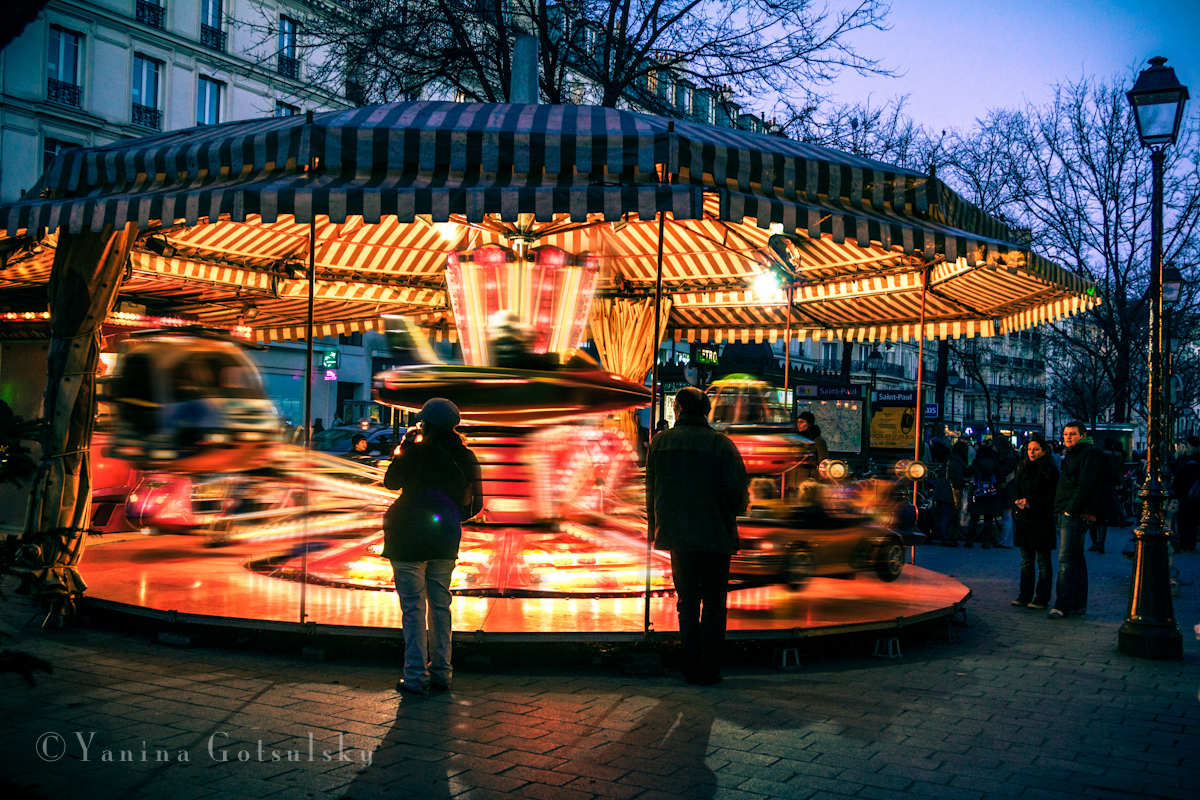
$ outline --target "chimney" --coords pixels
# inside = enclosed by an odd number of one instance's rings
[[[515,40],[512,63],[512,73],[509,97],[510,102],[514,104],[537,104],[540,96],[538,82],[538,39],[531,35],[521,35]]]

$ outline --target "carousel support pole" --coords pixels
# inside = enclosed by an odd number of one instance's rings
[[[789,415],[794,428],[795,422],[795,403],[794,398],[789,398],[790,378],[790,350],[794,280],[789,277],[786,287],[787,319],[785,334],[785,350],[784,381],[783,385],[785,401],[789,403]],[[780,488],[780,499],[786,498],[786,481],[787,471],[781,473]]]
[[[101,343],[101,327],[116,300],[124,267],[137,234],[136,223],[128,223],[121,231],[106,225],[102,230],[73,232],[60,228],[47,290],[51,322],[51,338],[47,360],[47,378],[43,404],[46,421],[42,434],[42,461],[32,487],[18,568],[22,576],[19,591],[43,601],[50,609],[43,625],[63,626],[87,587],[77,568],[82,556],[91,519],[92,476],[90,450],[95,418],[95,393]]]
[[[304,437],[306,456],[312,452],[312,406],[313,384],[314,338],[315,282],[315,213],[313,213],[309,226],[308,259],[308,293],[305,372],[305,433]],[[303,517],[305,530],[301,550],[302,562],[299,622],[303,625],[306,619],[307,558],[309,543],[307,533],[308,512]],[[310,504],[310,489],[306,481],[304,492],[304,502],[306,510]],[[312,140],[310,136],[309,171],[313,171]],[[306,113],[306,124],[310,126],[313,122],[313,113],[310,108]]]
[[[924,370],[924,362],[923,358],[926,329],[926,304],[929,281],[929,274],[928,265],[924,266],[922,278],[921,309],[918,342],[918,357],[916,395],[916,435],[914,447],[914,460],[921,460],[921,446],[924,418],[923,386]],[[914,482],[914,507],[917,499],[916,481]]]
[[[926,301],[930,275],[927,262],[923,267],[922,282],[920,325],[918,335],[918,354],[917,377],[915,397],[916,413],[916,433],[914,447],[914,461],[921,461],[921,447],[924,419],[924,399],[923,388],[924,366],[924,345],[926,333]],[[913,480],[914,527],[919,517],[918,489],[919,481]],[[915,544],[911,550],[910,562],[915,564]]]
[[[652,385],[650,430],[648,436],[651,441],[655,433],[655,410],[657,395],[660,390],[660,378],[658,352],[661,323],[662,301],[663,259],[665,224],[665,212],[658,211],[658,232],[654,327],[652,333]],[[647,529],[644,617],[644,636],[648,638],[652,629],[650,617],[650,603],[652,584],[652,566],[653,532]],[[673,134],[674,122],[668,122],[668,135]],[[662,176],[669,182],[669,175]],[[664,164],[664,174],[668,166]]]

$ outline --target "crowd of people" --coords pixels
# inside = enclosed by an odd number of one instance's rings
[[[932,523],[934,541],[944,547],[982,545],[982,549],[1019,547],[1021,560],[1017,595],[1011,605],[1043,610],[1052,604],[1052,555],[1057,548],[1056,597],[1047,615],[1053,619],[1086,615],[1088,585],[1085,551],[1104,555],[1108,528],[1130,525],[1123,496],[1126,480],[1126,457],[1119,443],[1111,437],[1098,446],[1081,421],[1064,425],[1062,443],[1052,443],[1040,434],[1030,434],[1017,453],[1007,438],[997,435],[973,447],[961,438],[950,448],[936,438],[930,450],[935,464]],[[1200,520],[1200,439],[1192,436],[1171,463],[1174,524],[1172,543],[1176,552],[1195,552],[1197,524]]]

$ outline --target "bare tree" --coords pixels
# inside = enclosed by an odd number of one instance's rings
[[[431,95],[456,96],[469,101],[500,102],[508,100],[513,43],[520,34],[538,37],[542,100],[554,104],[584,101],[610,107],[629,102],[653,112],[682,115],[681,95],[667,89],[680,79],[694,86],[749,97],[783,97],[814,101],[843,68],[865,73],[890,74],[878,62],[858,54],[850,41],[854,32],[866,28],[886,29],[884,0],[849,0],[844,8],[833,10],[812,0],[450,0],[341,0],[327,3],[303,22],[302,49],[315,55],[307,73],[312,81],[336,91],[346,78],[363,91],[358,102],[383,102]],[[270,10],[264,7],[262,22],[255,23],[267,48],[274,30]]]
[[[1061,368],[1053,389],[1083,417],[1094,402],[1111,404],[1115,421],[1127,421],[1138,404],[1138,393],[1144,382],[1148,307],[1151,176],[1149,158],[1140,144],[1124,92],[1136,76],[1106,82],[1092,78],[1058,86],[1050,104],[988,114],[971,132],[955,137],[944,178],[984,209],[1028,230],[1034,249],[1096,283],[1105,302],[1082,318],[1087,324],[1060,324],[1047,331]],[[1164,194],[1165,218],[1164,263],[1184,269],[1185,277],[1195,271],[1200,219],[1200,175],[1197,171],[1197,124],[1193,117],[1176,145],[1168,149]],[[1183,307],[1195,307],[1195,292],[1187,292]]]
[[[783,131],[796,139],[877,160],[900,167],[925,172],[939,168],[947,158],[946,144],[948,140],[946,131],[935,133],[914,122],[904,111],[909,97],[903,94],[882,105],[872,105],[870,101],[849,104],[821,103],[800,110],[782,125]]]

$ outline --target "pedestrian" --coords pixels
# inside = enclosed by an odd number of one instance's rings
[[[1013,510],[1015,474],[1020,458],[1007,436],[993,436],[993,447],[997,455],[997,469],[996,474],[1000,508],[999,533],[996,546],[1008,550],[1013,544]]]
[[[408,430],[401,445],[400,455],[391,463],[384,477],[385,488],[402,493],[385,515],[383,557],[391,561],[401,610],[405,652],[403,676],[396,690],[425,695],[429,689],[448,690],[452,681],[450,583],[458,554],[462,521],[480,513],[483,503],[481,472],[478,460],[455,430],[461,420],[458,408],[446,398],[432,398],[424,404],[418,416],[419,423]]]
[[[797,466],[785,473],[784,478],[785,491],[787,495],[793,497],[798,495],[800,485],[808,481],[820,481],[819,467],[821,463],[828,459],[828,447],[820,428],[816,423],[815,415],[809,411],[804,411],[797,416],[796,425],[797,432],[804,441],[801,458]]]
[[[983,550],[998,544],[999,531],[997,521],[1001,511],[1000,488],[997,477],[999,462],[991,443],[984,441],[977,450],[974,460],[967,469],[967,477],[973,478],[973,488],[968,502],[969,516],[968,531],[965,547],[972,548],[977,538],[982,540]],[[979,517],[983,518],[982,530],[977,537]]]
[[[1188,452],[1176,470],[1172,488],[1179,504],[1179,509],[1176,516],[1176,539],[1174,543],[1175,552],[1197,552],[1197,528],[1200,521],[1200,437],[1191,436],[1187,438]]]
[[[1090,525],[1089,530],[1091,541],[1089,551],[1103,555],[1108,526],[1121,527],[1125,521],[1123,511],[1120,510],[1119,493],[1124,470],[1124,459],[1115,439],[1107,437],[1101,452],[1104,457],[1105,470],[1100,493],[1099,511],[1096,521]]]
[[[646,493],[648,534],[654,547],[670,552],[683,654],[682,675],[689,684],[711,685],[722,681],[720,670],[726,627],[726,605],[731,555],[740,548],[736,517],[745,512],[749,500],[746,468],[734,443],[724,434],[709,427],[710,398],[693,386],[679,390],[674,399],[675,426],[651,439],[646,466]]]
[[[797,485],[807,480],[819,480],[819,467],[822,462],[828,459],[828,446],[816,421],[815,416],[811,411],[803,411],[797,417],[797,431],[801,437],[810,442],[800,466],[796,469]]]
[[[316,418],[313,424],[312,428],[312,432],[313,436],[314,436],[324,431],[325,429],[322,418]]]
[[[1066,449],[1056,493],[1054,507],[1059,538],[1058,569],[1055,604],[1048,614],[1051,619],[1086,615],[1088,580],[1084,549],[1084,541],[1089,523],[1095,521],[1099,512],[1099,498],[1106,471],[1103,455],[1086,433],[1085,423],[1072,421],[1064,425],[1063,440]]]
[[[1043,436],[1035,433],[1026,440],[1023,457],[1018,465],[1013,486],[1015,512],[1014,517],[1014,543],[1021,551],[1021,561],[1018,597],[1011,604],[1036,609],[1045,609],[1050,604],[1052,585],[1051,560],[1056,541],[1054,505],[1059,476],[1059,472],[1049,455],[1050,447]]]
[[[933,496],[937,511],[939,546],[957,547],[958,531],[958,519],[962,505],[969,451],[965,439],[959,439],[952,446],[943,465],[942,474],[935,483]]]

